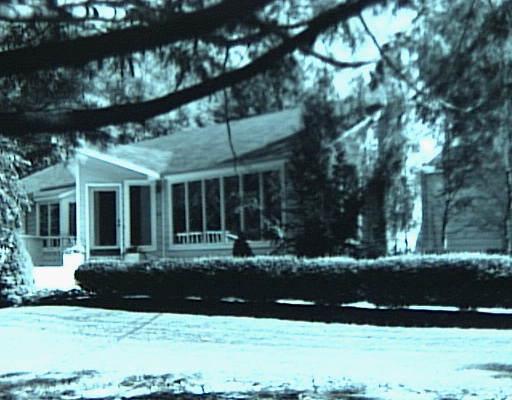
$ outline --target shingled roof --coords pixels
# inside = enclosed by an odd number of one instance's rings
[[[205,127],[188,129],[164,136],[125,145],[121,145],[110,148],[105,152],[110,156],[136,164],[164,175],[176,173],[207,169],[220,166],[232,161],[232,154],[229,143],[226,124],[221,123]],[[299,108],[295,108],[234,121],[230,123],[233,145],[238,159],[254,159],[256,155],[266,159],[283,155],[284,149],[283,142],[286,142],[300,130],[301,124],[301,113]]]
[[[222,123],[200,128],[194,128],[181,131],[172,134],[130,144],[113,146],[106,150],[106,154],[120,160],[126,161],[156,172],[162,175],[220,167],[231,162],[233,157],[229,143],[226,124]],[[286,155],[289,148],[288,142],[301,128],[301,113],[299,108],[295,108],[234,121],[230,123],[233,144],[237,158],[242,162],[249,161],[270,159]],[[30,193],[52,190],[63,190],[74,185],[75,179],[68,169],[66,163],[60,163],[37,172],[22,179],[22,183],[26,189]]]
[[[49,190],[55,190],[59,191],[65,189],[69,190],[69,188],[74,186],[75,178],[68,169],[66,163],[61,163],[49,167],[34,173],[22,179],[21,182],[27,192],[32,193]]]

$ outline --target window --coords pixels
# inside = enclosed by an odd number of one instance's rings
[[[260,196],[260,174],[245,174],[243,177],[243,194],[242,198],[243,210],[244,231],[248,240],[261,240],[261,211],[262,202]]]
[[[152,220],[151,197],[151,187],[148,185],[129,185],[129,196],[130,238],[130,246],[152,246]]]
[[[240,189],[237,175],[223,178],[224,188],[224,202],[225,224],[226,231],[235,235],[241,228],[240,207]]]
[[[58,203],[53,203],[49,204],[39,204],[39,236],[46,237],[53,237],[48,239],[43,240],[43,247],[58,247],[60,244],[60,207]]]
[[[51,236],[60,236],[60,207],[58,203],[51,204],[39,204],[39,235],[44,237]]]
[[[281,184],[281,171],[265,171],[254,173],[178,183],[171,184],[173,240],[175,244],[214,243],[227,242],[229,234],[235,235],[242,230],[250,240],[270,239],[274,237],[275,228],[281,224],[282,205]]]
[[[187,230],[187,216],[185,204],[185,185],[186,184],[182,183],[172,185],[172,211],[173,221],[174,243],[181,243],[183,235],[186,235]]]
[[[202,199],[202,188],[201,181],[188,182],[188,194],[189,226],[189,232],[203,232],[203,222]]]
[[[220,186],[220,180],[217,178],[213,179],[209,179],[205,181],[205,203],[206,231],[217,231],[221,230],[221,209]]]
[[[273,239],[276,235],[276,229],[281,227],[282,209],[281,178],[278,171],[267,171],[262,174],[263,192],[262,196],[263,214],[263,230],[262,234],[264,239]]]
[[[73,203],[69,203],[68,216],[68,235],[71,236],[76,236],[76,202],[71,202]]]

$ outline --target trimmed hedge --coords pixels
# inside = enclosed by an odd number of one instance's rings
[[[146,295],[162,299],[198,296],[204,299],[217,300],[224,297],[236,297],[251,301],[266,302],[281,299],[300,299],[325,304],[334,304],[367,301],[381,306],[433,305],[454,306],[462,308],[487,307],[512,307],[512,258],[505,256],[474,254],[453,254],[447,255],[409,256],[390,257],[373,260],[357,260],[345,257],[306,259],[291,257],[280,257],[169,259],[130,264],[119,262],[91,262],[80,267],[74,275],[81,288],[100,294],[119,295]]]

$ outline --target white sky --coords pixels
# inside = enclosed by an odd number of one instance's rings
[[[399,32],[404,32],[411,28],[412,21],[416,13],[409,9],[401,9],[394,14],[390,7],[388,9],[375,15],[372,10],[366,10],[363,14],[364,19],[381,46],[392,39],[395,34]],[[366,40],[358,46],[356,52],[352,53],[350,48],[342,43],[335,44],[329,49],[322,48],[321,44],[318,49],[320,51],[331,51],[333,56],[342,61],[358,61],[377,60],[381,58],[378,49],[367,35],[365,35]],[[335,85],[341,93],[349,91],[350,81],[359,76],[363,76],[367,80],[369,77],[369,73],[374,67],[374,63],[367,66],[355,69],[346,69],[336,74]],[[363,29],[358,19],[354,18],[353,22],[357,27]]]

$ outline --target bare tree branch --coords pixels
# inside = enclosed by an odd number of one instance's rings
[[[363,10],[376,4],[382,3],[383,0],[360,0],[346,2],[326,11],[315,18],[309,23],[308,27],[298,34],[288,39],[241,68],[230,71],[192,86],[149,101],[119,105],[96,109],[82,110],[77,110],[66,112],[14,112],[0,113],[0,133],[8,135],[26,135],[32,133],[82,131],[90,130],[104,126],[120,124],[131,122],[141,122],[153,117],[169,112],[183,105],[209,95],[217,91],[249,79],[269,69],[285,56],[306,45],[311,45],[319,34],[329,27],[349,18],[357,15]]]
[[[225,0],[217,5],[198,11],[170,16],[161,23],[120,29],[107,33],[81,38],[42,44],[38,46],[10,50],[0,53],[0,76],[5,76],[21,73],[30,73],[38,70],[54,68],[65,66],[80,66],[94,60],[99,60],[113,56],[127,55],[135,52],[154,48],[176,42],[193,38],[210,33],[229,23],[238,22],[248,15],[275,0]]]
[[[377,48],[383,60],[391,69],[396,75],[400,79],[407,84],[407,85],[415,94],[419,98],[432,98],[425,89],[420,88],[404,73],[386,53],[382,48],[375,36],[369,28],[362,15],[358,16],[366,32],[370,37],[372,41]],[[436,99],[440,106],[448,110],[464,113],[470,113],[475,111],[482,107],[484,103],[483,99],[472,107],[462,108],[450,103],[443,99]],[[432,105],[425,102],[420,103],[427,108],[432,109]]]
[[[315,57],[321,61],[331,65],[335,67],[343,69],[348,68],[358,68],[370,64],[377,62],[375,61],[359,61],[351,62],[341,61],[325,55],[319,53],[312,50],[302,48],[301,51],[305,54]]]
[[[305,54],[316,58],[320,60],[325,63],[329,64],[333,66],[341,69],[350,68],[358,68],[365,65],[376,62],[374,61],[370,61],[348,62],[337,60],[333,58],[319,53],[311,49],[311,46],[302,46],[300,49],[301,52]],[[266,22],[257,19],[254,21],[252,21],[260,30],[269,34],[274,34],[282,39],[286,39],[290,37],[290,35],[286,31],[287,28],[283,30],[283,25],[278,24],[274,21]]]

